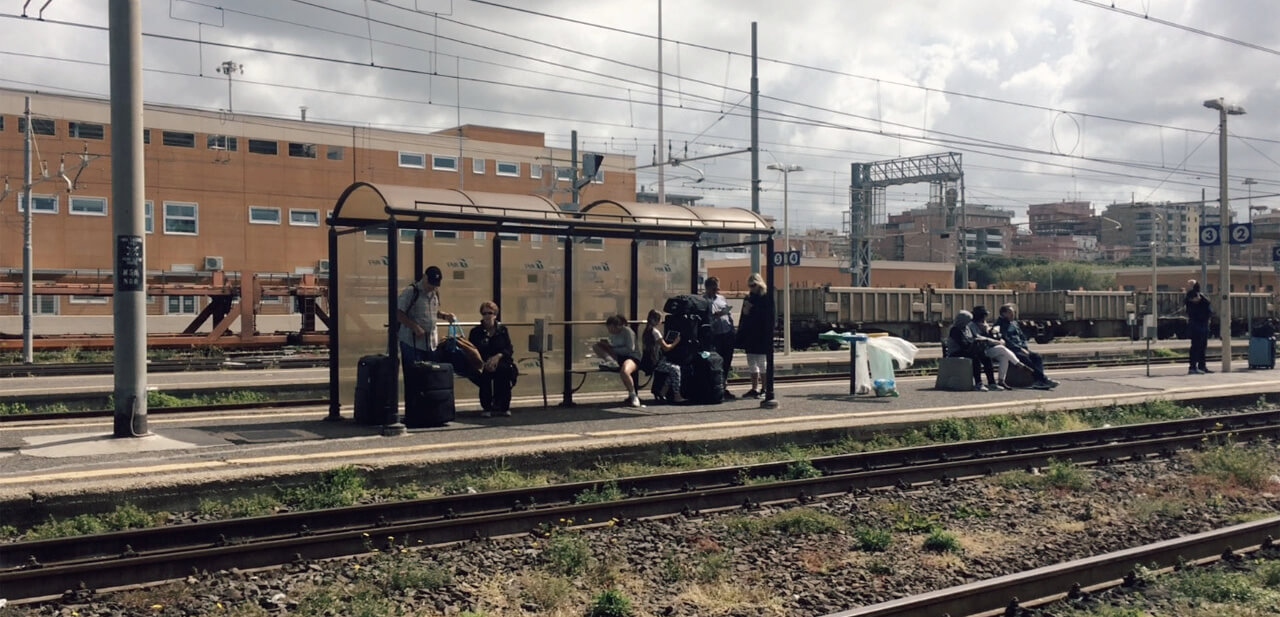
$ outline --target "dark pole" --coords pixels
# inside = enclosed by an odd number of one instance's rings
[[[392,216],[388,219],[387,269],[388,337],[387,341],[389,366],[383,368],[391,373],[390,377],[383,376],[383,382],[391,386],[387,395],[388,405],[391,411],[389,415],[392,423],[385,425],[382,432],[383,436],[389,436],[406,433],[406,426],[399,422],[399,378],[400,372],[398,346],[398,332],[400,327],[398,317],[398,228],[396,218]]]
[[[629,307],[630,315],[630,319],[634,321],[639,319],[639,300],[638,296],[639,260],[639,242],[638,238],[632,238],[630,245],[630,272],[631,276],[630,285],[630,302]]]
[[[700,273],[699,260],[699,249],[698,244],[700,241],[700,236],[696,236],[691,248],[691,262],[692,266],[691,289],[691,293],[695,295],[699,294],[700,290],[698,278]]]
[[[779,404],[775,398],[774,386],[775,368],[775,354],[773,340],[773,334],[777,324],[776,311],[776,302],[771,302],[771,310],[768,316],[769,322],[769,342],[767,354],[766,371],[764,387],[764,397],[761,403],[761,408],[777,408]],[[765,265],[766,272],[765,279],[770,294],[776,299],[776,293],[773,260],[769,259]],[[767,254],[772,255],[775,247],[773,235],[769,234],[767,245]]]
[[[753,213],[760,215],[759,140],[759,114],[758,99],[759,89],[757,67],[757,22],[751,22],[751,51],[750,105],[751,161],[751,208]],[[751,272],[760,272],[760,262],[759,245],[751,246]],[[771,253],[767,257],[771,259]]]
[[[329,317],[328,339],[329,345],[329,412],[325,420],[330,421],[341,421],[340,405],[339,370],[338,286],[339,272],[337,255],[338,251],[338,235],[331,221],[328,236],[329,262],[329,276],[327,286]]]
[[[496,230],[493,234],[493,253],[492,257],[493,261],[492,272],[492,299],[500,308],[502,305],[502,295],[501,291],[502,271],[502,243]]]

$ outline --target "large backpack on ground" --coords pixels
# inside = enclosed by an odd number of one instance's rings
[[[668,313],[664,321],[664,328],[668,336],[675,332],[680,332],[682,342],[673,350],[667,353],[667,359],[676,364],[686,364],[693,353],[699,350],[710,350],[712,342],[710,333],[711,327],[711,302],[702,296],[689,294],[672,296],[664,303],[664,312]]]
[[[701,295],[683,294],[671,297],[665,302],[663,311],[668,314],[691,315],[699,315],[702,323],[710,323],[711,317],[711,301]]]
[[[393,424],[396,420],[396,410],[392,407],[390,399],[395,387],[395,366],[391,361],[390,357],[384,354],[362,356],[358,361],[354,406],[354,419],[357,424],[366,425],[378,425]]]
[[[723,358],[714,351],[703,351],[693,354],[687,366],[682,367],[683,373],[682,385],[683,395],[695,403],[704,404],[717,404],[722,402],[724,397],[724,389]]]
[[[451,364],[428,362],[416,362],[409,367],[408,380],[405,384],[405,426],[412,428],[434,427],[443,426],[456,418],[454,394],[454,370]]]

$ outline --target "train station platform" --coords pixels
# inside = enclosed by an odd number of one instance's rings
[[[457,420],[444,428],[410,430],[405,436],[382,437],[378,427],[358,426],[351,421],[325,422],[325,408],[260,409],[251,412],[182,414],[149,418],[151,436],[123,439],[111,438],[111,419],[16,422],[0,426],[0,511],[33,511],[108,497],[118,503],[137,495],[202,496],[191,485],[217,486],[231,494],[239,490],[289,484],[288,478],[322,472],[344,464],[375,470],[390,480],[412,478],[427,482],[505,464],[517,468],[588,466],[602,459],[646,453],[775,446],[804,439],[864,437],[940,418],[1087,408],[1156,400],[1195,401],[1233,396],[1240,405],[1280,392],[1280,372],[1247,370],[1238,362],[1236,373],[1189,376],[1183,366],[1155,366],[1147,378],[1143,367],[1067,370],[1051,373],[1062,385],[1051,391],[949,392],[933,390],[933,377],[899,378],[900,397],[850,396],[847,381],[778,384],[778,408],[762,409],[758,400],[739,399],[712,406],[649,406],[636,409],[621,405],[622,392],[583,395],[577,408],[541,407],[541,398],[514,400],[512,418],[481,418],[475,409],[460,411]]]

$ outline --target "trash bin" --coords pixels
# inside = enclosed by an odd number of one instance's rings
[[[1248,365],[1250,369],[1274,369],[1276,356],[1275,347],[1275,336],[1264,337],[1255,336],[1250,338],[1248,356]]]

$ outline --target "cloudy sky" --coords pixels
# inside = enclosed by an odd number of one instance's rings
[[[1011,209],[1022,219],[1028,204],[1078,198],[1100,206],[1121,200],[1189,201],[1218,195],[1216,112],[1202,107],[1205,99],[1221,97],[1249,112],[1229,119],[1230,194],[1239,216],[1245,214],[1246,178],[1256,178],[1253,195],[1280,193],[1280,7],[1272,0],[810,0],[799,2],[748,0],[668,0],[662,6],[665,138],[678,158],[704,156],[748,147],[751,23],[758,22],[762,209],[781,218],[783,195],[781,174],[763,168],[774,162],[804,167],[790,179],[791,226],[839,228],[846,205],[850,164],[949,151],[962,152],[968,201]],[[426,132],[466,123],[543,131],[550,145],[568,146],[570,130],[577,130],[584,149],[636,155],[638,165],[653,163],[658,141],[658,0],[142,0],[145,101],[214,110],[228,107],[226,78],[214,69],[227,59],[245,66],[234,86],[234,111],[293,118],[305,104],[310,119]],[[52,0],[41,21],[20,18],[24,0],[7,0],[0,12],[0,87],[107,96],[107,6],[104,0]],[[703,195],[703,203],[749,207],[749,155],[740,154],[667,169],[667,191]],[[927,184],[890,189],[890,212],[920,204],[929,197]],[[639,184],[653,187],[655,171],[639,170]],[[34,0],[26,10],[33,17],[44,0]]]

